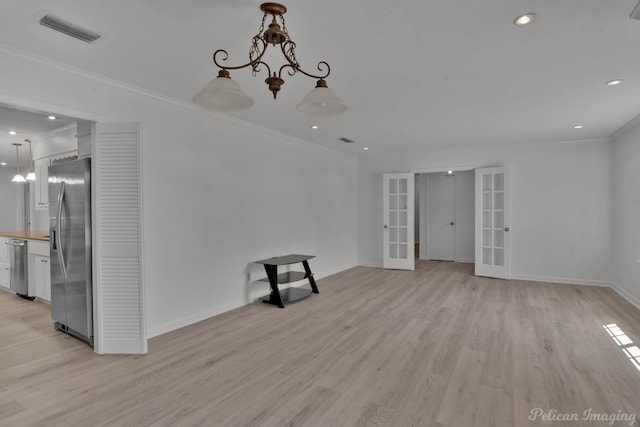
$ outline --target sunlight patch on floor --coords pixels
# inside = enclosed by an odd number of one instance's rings
[[[603,325],[603,327],[611,337],[618,346],[622,347],[622,351],[629,359],[640,372],[640,349],[637,345],[633,345],[633,341],[626,335],[622,329],[617,326],[618,325],[614,323],[612,324]]]

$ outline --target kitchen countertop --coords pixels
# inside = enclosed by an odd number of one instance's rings
[[[25,239],[44,241],[49,241],[49,231],[28,231],[8,232],[0,231],[0,237],[20,238]]]

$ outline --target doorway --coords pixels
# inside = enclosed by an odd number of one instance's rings
[[[416,184],[417,226],[416,238],[419,249],[419,259],[449,261],[473,263],[475,259],[475,175],[473,170],[454,171],[417,174]]]

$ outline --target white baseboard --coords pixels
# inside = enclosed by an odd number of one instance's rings
[[[382,264],[372,263],[359,263],[358,266],[366,267],[379,268],[383,268],[383,266]]]
[[[628,292],[628,291],[614,283],[612,283],[612,289],[613,289],[621,296],[630,303],[640,310],[640,299],[637,298]]]
[[[514,280],[521,280],[543,282],[579,285],[596,286],[613,287],[613,283],[609,281],[599,281],[587,279],[567,278],[563,278],[543,276],[527,275],[512,274],[511,279]]]
[[[244,306],[244,303],[239,303],[237,304],[232,304],[220,306],[213,309],[182,318],[172,322],[167,323],[155,328],[147,329],[147,338],[152,338],[190,325],[240,307]]]
[[[241,302],[219,306],[212,309],[185,317],[172,322],[166,323],[158,327],[147,329],[147,338],[151,338],[188,326],[207,319],[249,304],[257,301],[257,298],[247,302]],[[349,269],[354,267],[357,265],[354,265],[343,269],[331,270],[327,273],[320,276],[314,273],[314,278],[318,280]]]

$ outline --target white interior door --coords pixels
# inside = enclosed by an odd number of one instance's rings
[[[415,270],[414,237],[414,173],[395,173],[393,174],[384,174],[383,179],[383,268],[396,269]]]
[[[427,242],[428,246],[428,258],[433,260],[454,261],[455,257],[455,211],[454,207],[455,199],[455,182],[453,177],[439,176],[437,177],[428,177],[428,210],[427,214],[428,232]]]
[[[476,224],[475,275],[484,276],[509,279],[511,275],[510,258],[510,196],[509,175],[507,167],[495,167],[497,168],[477,169],[475,182],[476,188]]]

